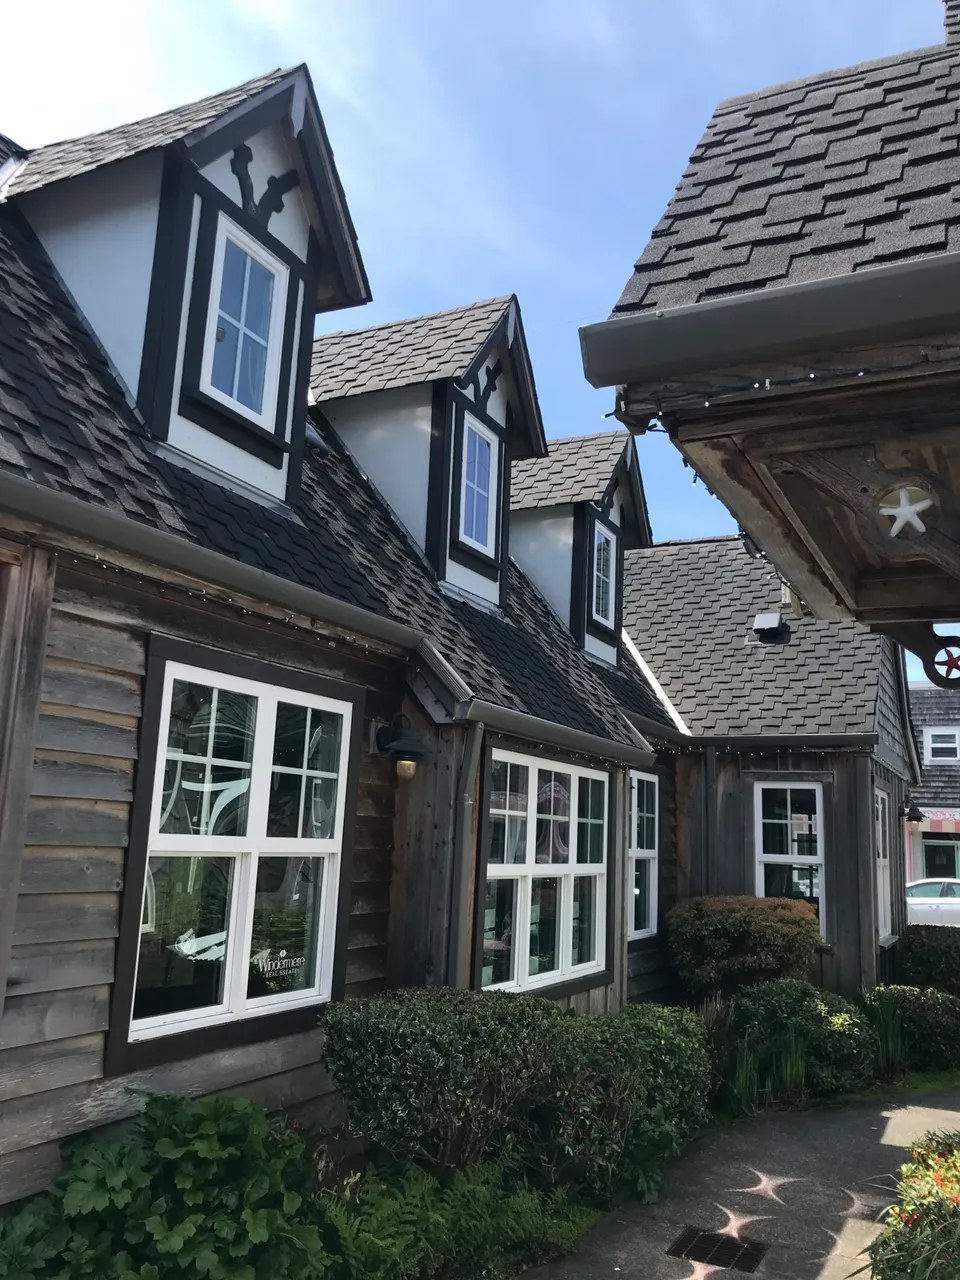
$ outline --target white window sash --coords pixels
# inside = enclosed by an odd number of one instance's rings
[[[891,852],[890,794],[878,786],[875,791],[877,894],[877,932],[879,938],[889,937],[892,933],[892,901],[890,864]]]
[[[826,896],[824,844],[823,789],[820,782],[782,782],[772,780],[754,783],[754,830],[756,865],[756,896],[765,897],[764,866],[769,865],[792,866],[815,868],[819,870],[819,920],[821,936],[826,939]],[[799,791],[814,791],[816,798],[815,810],[817,851],[815,856],[789,853],[785,855],[763,854],[763,841],[762,799],[764,790]]]
[[[459,539],[466,545],[491,557],[495,555],[499,497],[499,440],[495,433],[468,412],[464,412],[461,446]],[[481,542],[468,533],[465,527],[467,483],[467,464],[469,437],[471,430],[490,445],[490,467],[486,540]]]
[[[947,763],[960,760],[960,730],[949,726],[932,726],[924,729],[925,763],[930,764]],[[946,749],[950,754],[934,754],[935,751],[942,752]]]
[[[535,990],[604,970],[606,954],[606,891],[609,851],[609,776],[604,772],[538,757],[498,749],[493,752],[493,760],[525,766],[529,770],[526,815],[525,858],[524,863],[487,863],[486,881],[512,880],[517,882],[513,932],[514,976],[511,980],[487,986],[483,990]],[[536,863],[537,770],[566,773],[571,779],[569,861],[565,863]],[[543,974],[529,975],[529,934],[531,919],[531,885],[538,879],[556,879],[559,883],[557,920],[559,958],[557,967]],[[579,781],[582,777],[602,782],[604,825],[603,861],[599,863],[578,863],[576,859],[579,835]],[[581,877],[595,880],[594,908],[595,914],[596,959],[576,965],[572,962],[574,881]]]
[[[277,414],[277,402],[289,273],[288,267],[221,212],[218,221],[202,358],[200,385],[203,393],[245,417],[253,424],[273,433]],[[262,406],[259,414],[213,385],[212,374],[226,244],[228,238],[234,241],[243,251],[270,271],[274,278],[270,322],[268,331]]]
[[[630,779],[629,826],[628,835],[628,879],[626,899],[628,941],[656,936],[658,920],[659,836],[660,809],[659,778],[655,775],[631,770]],[[654,805],[654,847],[650,849],[640,848],[636,843],[637,835],[640,783],[653,783]],[[652,923],[649,927],[638,930],[633,928],[634,912],[633,900],[637,865],[640,861],[649,865],[649,918]]]
[[[326,1002],[331,996],[338,898],[353,707],[349,702],[169,661],[165,667],[147,851],[147,870],[150,857],[229,857],[234,860],[224,959],[224,998],[217,1006],[133,1020],[132,1008],[129,1039],[135,1042],[199,1027],[212,1026],[273,1012]],[[249,695],[257,699],[245,836],[164,834],[159,831],[173,688],[176,679]],[[252,940],[258,858],[278,856],[304,859],[315,858],[320,864],[320,913],[314,984],[307,990],[248,998],[246,992],[249,969],[247,962]],[[267,837],[266,832],[277,712],[280,702],[334,712],[342,717],[333,836],[326,838]]]
[[[597,524],[595,528],[593,556],[593,569],[591,583],[591,613],[593,620],[611,627],[615,625],[617,601],[616,597],[617,581],[616,569],[617,551],[617,537],[605,528]],[[604,540],[609,546],[609,573],[608,612],[604,614],[597,611],[597,600],[599,539]]]

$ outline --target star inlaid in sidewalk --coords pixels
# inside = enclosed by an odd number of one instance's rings
[[[766,1220],[770,1215],[740,1216],[721,1205],[717,1204],[717,1208],[727,1216],[727,1222],[724,1227],[717,1228],[717,1233],[739,1240],[741,1230],[752,1222]]]
[[[926,526],[920,518],[920,513],[933,506],[933,499],[921,489],[914,487],[909,488],[903,487],[898,490],[898,501],[896,506],[883,505],[879,509],[881,515],[893,518],[893,523],[889,532],[891,537],[896,538],[903,529],[909,526],[920,533],[926,533]]]
[[[755,1186],[748,1188],[735,1188],[731,1190],[737,1193],[753,1194],[774,1200],[782,1204],[782,1200],[776,1193],[780,1186],[803,1180],[798,1178],[788,1177],[772,1177],[750,1168],[759,1181]]]

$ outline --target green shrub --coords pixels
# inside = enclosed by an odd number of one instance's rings
[[[910,986],[885,986],[864,995],[864,1003],[872,1022],[876,1022],[879,1011],[885,1011],[888,1020],[894,1012],[902,1030],[902,1065],[918,1071],[929,1072],[954,1068],[960,1063],[960,998],[940,990]]]
[[[882,1232],[868,1247],[874,1280],[955,1280],[960,1271],[960,1133],[932,1133],[924,1136],[913,1148],[911,1162],[902,1166],[897,1203],[888,1210]]]
[[[175,1276],[180,1280],[301,1280],[324,1275],[327,1258],[302,1191],[309,1178],[301,1140],[292,1130],[272,1125],[263,1111],[250,1102],[230,1097],[188,1102],[178,1098],[152,1097],[134,1131],[120,1142],[85,1138],[67,1147],[67,1170],[50,1193],[37,1197],[0,1223],[0,1279],[27,1280],[32,1277],[66,1280],[151,1280]]]
[[[909,925],[898,944],[898,963],[900,976],[905,984],[918,987],[933,987],[960,998],[960,929],[948,926]]]
[[[801,900],[747,897],[704,897],[687,900],[674,907],[667,917],[670,954],[678,974],[693,998],[699,999],[716,992],[726,996],[753,984],[785,977],[807,979],[818,955],[820,932],[812,906]]]
[[[855,1007],[833,993],[821,991],[805,981],[785,979],[744,990],[734,1001],[732,1028],[757,1058],[761,1076],[772,1092],[787,1082],[795,1092],[798,1086],[818,1096],[859,1089],[871,1078],[874,1065],[874,1045],[869,1025]],[[797,1061],[800,1056],[804,1063],[802,1084]],[[795,1100],[773,1094],[772,1100]]]
[[[611,1016],[588,1017],[562,1013],[551,1002],[513,994],[439,990],[407,992],[339,1005],[326,1016],[327,1063],[345,1099],[352,1132],[373,1141],[399,1160],[414,1160],[440,1172],[481,1160],[506,1158],[540,1185],[570,1187],[578,1194],[603,1201],[627,1177],[645,1196],[652,1193],[662,1162],[703,1120],[710,1081],[703,1024],[690,1012],[638,1005]]]

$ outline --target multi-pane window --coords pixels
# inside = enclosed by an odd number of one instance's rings
[[[160,743],[152,806],[131,1038],[142,1039],[177,1031],[329,999],[352,707],[349,703],[169,662],[165,670]]]
[[[632,939],[652,936],[657,931],[658,825],[658,781],[655,776],[632,772],[630,778],[630,796],[628,842],[628,878],[627,889],[628,937]]]
[[[877,936],[882,939],[890,936],[892,932],[892,903],[890,869],[890,844],[891,840],[890,801],[889,793],[877,787],[875,791],[875,808],[877,919]]]
[[[495,555],[498,463],[498,441],[493,433],[468,414],[464,417],[462,462],[460,536],[464,542],[490,555]]]
[[[592,593],[592,611],[594,620],[611,627],[615,625],[616,611],[616,540],[614,535],[599,525],[595,525]]]
[[[817,911],[822,935],[825,929],[825,916],[823,908],[823,835],[822,788],[819,783],[788,785],[763,782],[755,784],[755,835],[757,855],[757,896],[806,899]]]
[[[492,755],[488,809],[489,841],[487,876],[483,894],[481,985],[526,989],[549,984],[604,968],[607,845],[608,835],[608,776],[600,772],[497,750]]]
[[[946,727],[927,728],[924,733],[926,744],[926,763],[953,762],[960,760],[960,730]]]
[[[238,228],[221,218],[216,242],[204,363],[206,392],[262,426],[274,413],[287,269]]]

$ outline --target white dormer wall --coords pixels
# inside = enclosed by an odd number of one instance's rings
[[[363,472],[380,492],[421,551],[425,551],[428,501],[432,414],[432,385],[422,384],[326,401],[320,407]]]
[[[162,158],[158,153],[149,153],[37,190],[17,201],[76,303],[94,331],[133,401],[137,396],[159,208]]]
[[[523,509],[510,512],[510,549],[513,557],[549,603],[568,629],[571,625],[571,601],[574,533],[574,509],[572,505],[562,505],[554,507]]]
[[[158,222],[163,154],[153,151],[29,193],[19,203],[72,296],[95,333],[133,402],[137,399]],[[203,472],[219,474],[281,501],[287,493],[289,455],[279,469],[178,413],[202,200],[195,194],[167,445],[174,461]],[[269,176],[278,176],[296,166],[280,128],[274,124],[246,141],[253,155],[249,170],[256,199],[263,195]],[[283,210],[271,215],[268,232],[305,263],[308,251],[310,221],[299,187],[285,193]],[[240,208],[240,183],[230,167],[231,151],[201,169],[200,174]],[[294,409],[295,377],[290,376],[285,438],[289,444]],[[298,350],[302,284],[290,277],[288,286],[297,290],[297,323],[293,346],[294,360]]]

